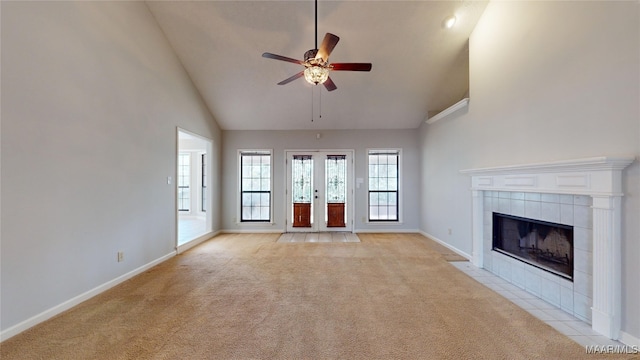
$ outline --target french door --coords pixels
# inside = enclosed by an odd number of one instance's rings
[[[286,151],[287,185],[286,193],[287,223],[287,231],[294,232],[352,231],[353,207],[353,187],[352,183],[353,161],[353,150],[340,150],[338,151]]]

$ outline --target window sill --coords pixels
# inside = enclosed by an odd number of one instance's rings
[[[253,226],[255,227],[268,225],[266,226],[272,226],[277,225],[273,222],[269,222],[249,221],[241,222],[243,221],[239,222],[235,222],[236,225],[240,225],[244,226],[248,225],[249,226]]]
[[[373,221],[367,220],[365,223],[365,224],[370,225],[377,225],[386,226],[393,225],[391,226],[399,225],[403,225],[403,222],[401,221]]]

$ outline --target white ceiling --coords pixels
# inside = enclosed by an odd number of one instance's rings
[[[314,34],[314,0],[300,1],[147,1],[148,6],[222,129],[229,130],[344,129],[399,129],[416,128],[428,117],[459,101],[468,91],[468,38],[486,5],[487,1],[318,1],[318,42],[328,31],[342,38],[330,56],[330,62],[372,62],[372,72],[332,72],[330,76],[339,89],[328,93],[323,86],[311,86],[302,78],[283,86],[275,84],[304,69],[300,65],[261,57],[263,51],[302,60],[304,52],[315,47]],[[459,19],[453,29],[445,29],[442,24],[445,18],[453,14]]]

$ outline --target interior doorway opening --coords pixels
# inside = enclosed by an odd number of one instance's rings
[[[212,144],[211,140],[182,129],[178,129],[177,169],[176,178],[176,185],[177,237],[177,247],[182,246],[212,231],[211,197],[209,193],[211,188],[211,162]]]

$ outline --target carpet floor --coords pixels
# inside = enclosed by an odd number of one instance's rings
[[[588,359],[632,359],[638,355],[587,355],[583,347],[456,269],[419,234],[359,234],[361,243],[277,243],[280,234],[224,234],[216,237],[2,343],[0,349],[0,359]]]

